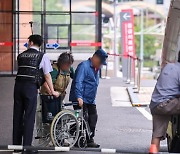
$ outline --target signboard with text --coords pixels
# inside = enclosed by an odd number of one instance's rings
[[[126,10],[122,10],[121,14],[120,12],[121,29],[121,34],[122,52],[124,53],[122,53],[125,57],[130,56],[135,57],[135,48],[134,31],[134,18],[133,11],[132,9],[128,9]]]
[[[122,10],[122,12],[120,13],[121,37],[121,49],[123,57],[122,60],[122,67],[123,79],[130,83],[131,79],[135,77],[134,72],[135,74],[134,68],[135,70],[135,62],[133,58],[137,57],[136,56],[135,46],[134,29],[134,19],[133,10],[131,9],[125,9],[127,10]]]

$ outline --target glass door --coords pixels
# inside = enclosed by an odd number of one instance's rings
[[[70,25],[68,24],[46,24],[45,37],[46,35],[45,39],[46,47],[46,52],[48,52],[48,49],[70,49],[70,31],[69,33]]]

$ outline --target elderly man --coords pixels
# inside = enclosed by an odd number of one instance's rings
[[[102,65],[106,65],[106,60],[108,56],[106,52],[102,49],[98,49],[94,54],[93,57],[87,60],[80,63],[77,68],[75,74],[71,87],[70,96],[70,101],[79,103],[77,104],[79,105],[74,105],[74,109],[79,109],[77,108],[83,107],[83,108],[85,119],[89,124],[91,132],[91,135],[89,139],[88,138],[87,146],[97,148],[101,145],[95,143],[94,141],[95,131],[97,120],[97,115],[96,104],[95,99],[99,82],[99,69],[100,69]]]
[[[157,153],[159,150],[160,144],[160,140],[166,139],[165,138],[168,125],[168,123],[172,115],[176,114],[180,114],[180,54],[179,52],[178,58],[178,62],[174,63],[169,63],[163,68],[159,77],[153,93],[150,105],[151,112],[153,117],[153,131],[151,145],[150,152],[153,153]],[[155,148],[154,152],[151,150]]]

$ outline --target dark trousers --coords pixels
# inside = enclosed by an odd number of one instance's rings
[[[97,122],[98,116],[97,112],[96,105],[92,104],[88,104],[84,103],[83,106],[83,111],[85,120],[88,122],[91,132],[91,136],[89,137],[93,138],[95,135],[95,130]],[[76,105],[73,106],[75,110],[80,109],[80,107]]]
[[[13,144],[16,145],[21,145],[22,143],[22,137],[23,139],[23,145],[31,145],[32,141],[34,125],[35,120],[35,116],[37,104],[37,88],[36,84],[29,82],[24,82],[16,81],[14,89],[14,104],[13,123]]]

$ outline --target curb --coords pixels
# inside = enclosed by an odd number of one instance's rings
[[[140,104],[140,101],[137,95],[134,91],[133,87],[127,87],[126,89],[128,93],[130,100],[131,103],[133,107],[145,107],[149,106],[145,104],[144,106],[144,104]]]
[[[62,152],[77,151],[77,152],[79,151],[83,152],[82,151],[86,152],[84,151],[91,152],[98,152],[111,154],[112,153],[136,153],[140,154],[143,153],[141,154],[148,153],[144,151],[134,152],[126,150],[114,149],[98,148],[82,148],[84,149],[77,148],[61,147],[37,147],[29,146],[13,145],[0,145],[0,150],[4,150],[2,151],[8,150],[6,151],[11,150],[24,150],[24,149],[28,150],[32,150],[43,151],[41,150],[56,152]]]

